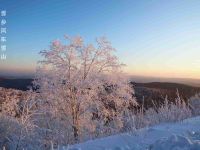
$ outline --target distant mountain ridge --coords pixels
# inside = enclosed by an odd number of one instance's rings
[[[15,89],[20,90],[24,90],[22,91],[28,90],[28,86],[31,86],[32,84],[33,79],[10,79],[0,78],[0,87]]]
[[[198,87],[186,84],[170,82],[149,82],[145,83],[141,82],[135,82],[131,81],[132,84],[136,87],[143,87],[150,88],[161,89],[170,90],[183,89],[187,89],[187,90],[192,88],[193,89],[200,89],[200,87]],[[22,79],[6,78],[0,77],[0,87],[9,88],[11,88],[21,90],[27,90],[27,87],[32,85],[32,83],[33,79]]]
[[[180,95],[184,100],[188,100],[191,96],[193,96],[198,93],[200,93],[200,87],[197,87],[189,85],[177,83],[163,82],[153,82],[145,83],[131,82],[132,86],[133,85],[135,92],[135,96],[137,100],[140,104],[144,104],[145,107],[153,107],[155,103],[157,105],[162,104],[166,96],[168,96],[168,99],[172,101],[174,101],[176,97],[176,92],[178,88],[178,90]],[[24,91],[28,90],[28,87],[32,85],[32,83],[33,79],[10,79],[0,78],[0,87],[1,87],[12,90],[19,90]]]
[[[135,82],[138,83],[148,83],[153,82],[164,83],[162,82],[169,83],[176,83],[189,85],[197,87],[200,87],[200,79],[184,78],[170,78],[158,77],[154,77],[138,76],[129,76],[130,80]]]
[[[143,99],[146,107],[153,107],[154,104],[152,102],[159,104],[163,103],[164,100],[166,96],[167,96],[170,101],[174,101],[177,96],[177,89],[181,98],[187,101],[188,99],[196,94],[200,93],[200,87],[197,87],[184,84],[177,83],[161,82],[140,83],[136,83],[132,82],[132,84],[134,87],[135,91],[135,95],[139,103],[143,103]]]
[[[142,87],[140,86],[144,87],[153,88],[165,89],[169,89],[168,90],[170,89],[172,90],[176,89],[185,88],[190,89],[188,88],[200,89],[200,87],[197,87],[185,84],[180,83],[164,82],[156,82],[140,83],[136,83],[132,82],[134,85],[138,87],[138,86]]]

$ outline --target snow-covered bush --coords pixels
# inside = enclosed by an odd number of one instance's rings
[[[41,141],[42,141],[39,137],[37,129],[34,125],[34,119],[36,119],[34,116],[34,112],[36,111],[35,104],[35,98],[33,97],[34,93],[33,91],[27,91],[27,92],[26,96],[18,98],[20,91],[10,90],[6,90],[6,94],[9,99],[6,99],[6,103],[2,103],[2,107],[0,108],[4,108],[0,114],[0,148],[5,147],[6,149],[17,150],[25,148],[26,149],[38,149],[42,145]],[[9,107],[13,108],[12,104],[15,104],[15,110],[11,109],[9,109]],[[17,103],[13,102],[16,99]],[[17,115],[16,117],[16,113],[17,111]],[[8,107],[8,109],[5,108]]]
[[[11,135],[16,131],[16,125],[17,123],[11,118],[7,116],[5,116],[1,114],[0,115],[0,148],[6,147],[7,148],[11,148],[10,140],[9,140]]]
[[[166,97],[163,104],[159,107],[144,109],[142,105],[138,112],[137,110],[136,113],[132,113],[132,115],[127,115],[126,123],[126,127],[132,131],[135,129],[143,128],[149,126],[150,126],[161,123],[168,122],[175,122],[180,121],[184,119],[188,118],[192,116],[191,110],[184,100],[183,99],[182,100],[177,90],[177,97],[174,101],[170,100]]]
[[[170,101],[166,97],[163,105],[159,108],[158,108],[157,112],[158,110],[158,116],[157,116],[159,120],[159,122],[171,122],[180,121],[184,119],[189,118],[191,115],[191,111],[188,106],[184,100],[180,98],[178,91],[177,92],[177,99],[176,97],[175,102],[168,102]]]
[[[33,134],[33,132],[25,132],[26,128],[22,127],[24,126],[14,118],[9,116],[1,115],[0,116],[0,146],[1,150],[4,146],[6,150],[14,150],[14,149],[18,150],[23,148],[34,149],[38,147],[38,145],[35,145],[37,140],[30,134]]]
[[[200,94],[196,94],[196,95],[190,98],[189,101],[190,106],[192,111],[192,114],[196,116],[196,115],[200,115]]]
[[[146,125],[149,126],[156,125],[154,124],[159,124],[160,122],[161,121],[157,118],[159,118],[159,114],[155,109],[151,108],[147,109],[145,112],[145,116],[144,117],[146,121]]]
[[[20,101],[21,101],[23,96],[25,96],[25,93],[19,90],[10,89],[2,88],[0,86],[0,111],[2,114],[14,117],[18,117],[19,113],[19,109],[18,105]]]

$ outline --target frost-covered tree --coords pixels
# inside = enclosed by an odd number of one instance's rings
[[[81,132],[85,132],[82,130],[95,130],[100,121],[104,125],[109,125],[109,123],[113,124],[113,127],[120,126],[118,119],[122,117],[124,111],[130,103],[134,105],[137,104],[133,96],[133,91],[128,82],[122,75],[122,68],[123,64],[120,63],[118,59],[114,54],[115,49],[111,45],[105,38],[101,38],[97,39],[95,45],[89,44],[84,44],[82,37],[65,37],[65,44],[63,44],[58,40],[52,42],[49,50],[45,50],[40,52],[44,59],[38,63],[41,65],[39,65],[36,78],[34,84],[40,94],[41,94],[43,102],[43,109],[47,110],[57,118],[66,121],[67,125],[71,127],[74,139],[78,140]],[[98,120],[96,125],[93,120]]]

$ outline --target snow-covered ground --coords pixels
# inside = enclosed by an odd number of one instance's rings
[[[88,141],[84,143],[73,145],[67,148],[65,146],[65,149],[70,150],[200,150],[200,117],[196,117],[194,118],[190,118],[178,123],[170,123],[160,124],[152,127],[146,128],[144,128],[133,133],[122,134],[94,140]],[[60,149],[64,149],[61,146]]]

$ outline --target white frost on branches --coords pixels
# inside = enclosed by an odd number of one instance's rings
[[[34,84],[38,91],[41,95],[43,100],[43,107],[56,117],[66,123],[65,126],[70,126],[75,140],[79,140],[81,133],[86,132],[91,135],[93,133],[98,129],[102,130],[103,127],[115,128],[119,129],[124,125],[119,121],[122,121],[124,112],[127,108],[129,104],[137,105],[137,104],[133,95],[133,90],[129,85],[126,79],[122,75],[122,68],[123,64],[120,63],[118,59],[114,54],[115,49],[112,46],[105,38],[97,38],[95,46],[91,44],[84,44],[82,37],[66,37],[67,44],[63,44],[57,40],[51,43],[50,49],[48,50],[40,51],[44,59],[40,62],[40,66],[37,71],[38,73]],[[109,132],[113,132],[110,129]]]

